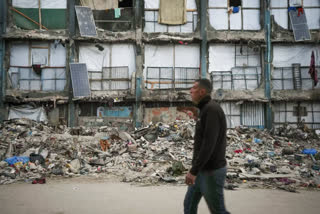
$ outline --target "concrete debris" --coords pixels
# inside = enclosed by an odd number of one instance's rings
[[[191,164],[195,121],[178,121],[168,124],[159,123],[135,130],[125,132],[119,128],[106,126],[94,128],[78,127],[74,128],[62,127],[51,127],[43,123],[39,123],[25,119],[14,119],[16,120],[5,121],[0,127],[0,184],[8,184],[20,181],[26,182],[32,180],[37,183],[44,183],[43,179],[56,176],[70,177],[84,175],[111,175],[119,177],[123,182],[135,182],[147,184],[155,184],[161,182],[172,182],[180,184],[184,184],[184,177]],[[320,144],[317,130],[307,130],[303,126],[299,128],[283,127],[271,133],[264,130],[244,127],[238,127],[234,129],[229,129],[227,133],[228,141],[227,152],[228,168],[226,188],[233,189],[240,186],[283,189],[287,191],[294,192],[299,188],[313,187],[320,188]]]

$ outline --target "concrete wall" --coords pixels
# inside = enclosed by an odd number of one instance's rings
[[[155,123],[161,122],[168,123],[173,122],[177,120],[189,120],[194,119],[197,117],[198,113],[196,108],[194,107],[161,107],[157,108],[145,108],[144,111],[144,124],[146,125],[150,123],[150,122]]]

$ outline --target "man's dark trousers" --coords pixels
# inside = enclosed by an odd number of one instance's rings
[[[226,210],[224,202],[224,196],[223,191],[226,174],[226,167],[218,169],[207,172],[199,172],[196,178],[195,184],[188,187],[188,191],[187,191],[184,202],[184,214],[197,214],[198,205],[202,196],[204,196],[209,209],[212,214],[230,214]]]

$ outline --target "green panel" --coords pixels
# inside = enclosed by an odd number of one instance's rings
[[[42,18],[42,25],[49,29],[65,29],[66,27],[66,9],[43,9],[41,10]],[[29,29],[27,30],[35,29],[39,29],[39,26],[21,15],[13,11],[13,17],[15,25],[23,29]],[[39,13],[38,9],[34,8],[14,8],[16,9],[35,21],[39,23]]]
[[[42,9],[42,25],[46,26],[49,29],[65,29],[66,27],[66,9]]]
[[[34,23],[23,16],[14,11],[13,12],[13,16],[14,24],[18,27],[25,29],[31,30],[32,29],[39,29],[39,26]],[[38,9],[32,9],[18,8],[14,8],[24,14],[30,18],[37,22],[39,22],[39,14]]]

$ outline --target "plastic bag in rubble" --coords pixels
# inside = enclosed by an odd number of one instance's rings
[[[24,157],[15,156],[11,157],[4,160],[10,165],[14,165],[15,163],[22,162],[24,164],[28,162],[29,162],[29,157]]]
[[[317,151],[316,149],[305,149],[301,152],[304,154],[309,154],[314,155],[318,152]]]
[[[30,162],[35,163],[37,160],[39,164],[43,164],[45,162],[44,158],[40,155],[39,154],[31,153],[30,156]]]
[[[182,175],[185,171],[186,169],[181,161],[174,161],[171,167],[168,168],[167,171],[169,174],[174,176],[178,176]]]

